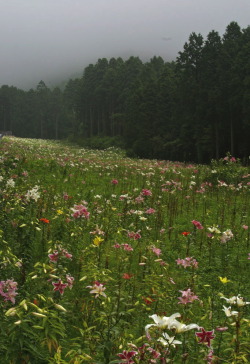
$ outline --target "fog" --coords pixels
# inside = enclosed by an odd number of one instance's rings
[[[242,28],[246,28],[250,23],[250,0],[117,0],[0,0],[0,86],[4,84],[11,85],[25,89],[35,87],[41,79],[50,87],[77,75],[81,75],[84,68],[90,63],[95,63],[100,58],[121,57],[125,60],[131,56],[139,56],[144,62],[155,56],[160,56],[166,61],[174,60],[183,47],[191,32],[201,33],[205,38],[211,30],[217,30],[222,36],[226,27],[231,21],[236,21]]]

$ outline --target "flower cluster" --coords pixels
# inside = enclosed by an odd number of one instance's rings
[[[197,260],[192,257],[187,257],[183,259],[178,258],[176,261],[177,265],[181,265],[182,266],[186,269],[188,267],[198,268],[198,264]]]
[[[190,288],[185,291],[180,290],[181,294],[182,292],[182,297],[178,297],[179,301],[178,303],[180,304],[184,304],[191,303],[195,300],[199,300],[198,296],[193,293]]]
[[[90,215],[90,214],[86,206],[82,204],[78,205],[74,205],[74,207],[70,209],[73,211],[73,212],[71,216],[75,218],[83,217],[87,219],[89,219]]]
[[[0,281],[0,294],[3,298],[4,296],[4,301],[11,301],[14,305],[15,303],[15,297],[18,293],[16,292],[17,288],[17,282],[13,281],[13,279],[9,279],[5,281]]]
[[[48,256],[50,260],[50,262],[57,262],[60,257],[63,257],[67,259],[71,259],[72,258],[72,254],[71,254],[65,249],[60,246],[58,246],[58,250],[54,250],[52,254],[48,254]]]

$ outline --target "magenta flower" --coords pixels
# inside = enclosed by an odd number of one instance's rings
[[[242,225],[242,228],[245,230],[249,229],[248,228],[248,226],[246,225]]]
[[[192,222],[194,226],[198,229],[203,229],[203,227],[200,222],[196,220],[192,220],[191,222]]]
[[[145,196],[151,196],[152,194],[151,190],[147,189],[143,189],[141,192],[142,195]]]
[[[125,350],[122,351],[124,352],[117,354],[122,360],[123,358],[123,361],[119,364],[128,364],[135,363],[133,362],[135,361],[131,360],[131,358],[138,353],[135,351],[131,351],[129,352]]]
[[[90,214],[87,209],[87,207],[81,204],[79,205],[74,205],[74,207],[70,209],[73,211],[73,212],[71,216],[75,217],[73,218],[78,218],[83,216],[84,218],[89,219],[90,215]]]
[[[57,262],[59,257],[59,255],[58,251],[54,251],[53,254],[49,254],[48,256],[51,262]]]
[[[140,230],[136,232],[128,232],[128,237],[133,239],[136,240],[140,239],[141,238],[140,231]]]
[[[209,331],[205,331],[205,329],[203,328],[200,329],[203,331],[195,333],[196,336],[200,339],[199,343],[203,343],[207,345],[209,347],[211,347],[211,340],[215,338],[214,331],[215,330]]]
[[[114,179],[110,182],[114,185],[118,184],[118,180],[116,179]]]
[[[155,209],[151,208],[148,209],[144,212],[147,214],[153,214],[157,211]]]
[[[121,245],[122,246],[124,250],[129,251],[133,251],[133,249],[131,245],[126,243]]]
[[[199,300],[198,296],[197,296],[192,292],[190,288],[185,291],[180,290],[181,294],[182,292],[182,297],[178,297],[179,301],[180,300],[179,304],[184,304],[191,303],[195,300]]]
[[[52,283],[54,287],[54,291],[59,291],[61,295],[63,294],[65,289],[68,285],[67,283],[64,284],[60,278],[58,282],[52,282]]]

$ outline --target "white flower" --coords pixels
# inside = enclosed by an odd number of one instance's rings
[[[158,341],[159,341],[165,346],[171,346],[175,347],[175,345],[180,344],[182,344],[182,342],[174,339],[176,338],[174,337],[170,337],[167,333],[163,333],[163,338],[159,338]]]
[[[237,311],[233,311],[232,312],[231,307],[227,307],[223,305],[223,309],[222,309],[225,313],[226,316],[229,317],[238,315],[238,312]]]
[[[153,319],[155,323],[153,324],[149,324],[145,326],[146,335],[148,336],[148,331],[150,327],[154,326],[160,328],[166,328],[169,324],[171,322],[177,317],[178,317],[182,316],[178,313],[175,313],[169,317],[163,316],[159,316],[156,314],[154,314],[150,316],[149,317]]]
[[[230,298],[222,297],[221,298],[226,300],[226,302],[230,304],[234,304],[238,306],[239,307],[240,307],[250,304],[250,302],[248,302],[244,301],[243,297],[240,296],[240,294],[236,295],[238,296],[234,296]]]
[[[168,328],[169,329],[175,329],[177,334],[178,333],[179,333],[187,331],[193,329],[200,329],[200,327],[196,324],[192,324],[186,325],[177,321],[178,320],[171,320],[173,321],[169,323]]]
[[[15,181],[11,178],[7,180],[6,184],[6,188],[14,188],[15,186]]]
[[[233,238],[234,236],[231,230],[229,229],[228,229],[222,233],[221,242],[224,243],[225,243]]]
[[[38,191],[39,187],[38,186],[34,186],[31,190],[28,190],[28,191],[25,196],[26,196],[27,201],[30,201],[31,199],[35,201],[36,203],[37,201],[40,197],[40,193]]]

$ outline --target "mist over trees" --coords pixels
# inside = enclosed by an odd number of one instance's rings
[[[205,40],[200,34],[192,33],[175,62],[166,62],[160,57],[154,57],[148,62],[143,63],[139,57],[131,57],[125,61],[121,58],[99,59],[96,64],[91,64],[86,67],[81,78],[69,80],[64,89],[57,88],[49,89],[42,80],[35,89],[25,91],[4,85],[0,89],[0,131],[12,130],[13,135],[21,137],[55,139],[69,139],[94,146],[96,141],[113,143],[124,146],[130,156],[197,162],[208,162],[213,158],[223,157],[228,152],[245,160],[250,154],[250,26],[242,30],[236,22],[232,22],[227,27],[222,38],[215,30],[211,31]]]

